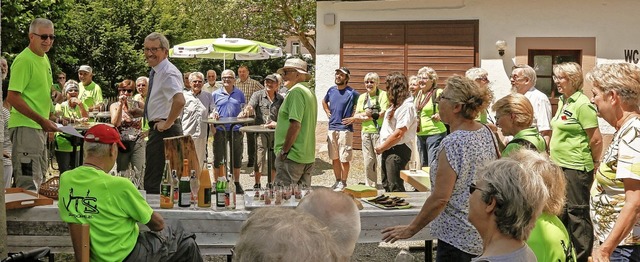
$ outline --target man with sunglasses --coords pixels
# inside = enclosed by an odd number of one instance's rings
[[[78,71],[79,80],[79,91],[80,89],[79,97],[84,104],[88,107],[90,111],[99,110],[103,103],[103,97],[101,88],[99,85],[92,81],[93,77],[93,73],[91,67],[87,65],[81,65]]]
[[[8,123],[8,127],[11,133],[13,170],[17,187],[28,189],[34,189],[33,176],[43,177],[47,171],[46,132],[52,132],[59,131],[55,123],[49,120],[52,110],[50,91],[53,84],[52,72],[50,62],[46,54],[51,48],[55,39],[53,23],[49,19],[37,18],[29,26],[29,46],[16,57],[11,67],[12,75],[9,84],[7,101],[13,106]]]

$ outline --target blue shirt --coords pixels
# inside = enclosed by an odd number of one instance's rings
[[[241,111],[246,102],[244,95],[241,90],[234,86],[233,90],[229,95],[225,88],[221,88],[213,92],[213,102],[218,113],[220,117],[237,117]],[[233,131],[238,131],[241,126],[237,125],[233,129]],[[225,129],[228,130],[232,127],[229,123],[228,125],[225,125]],[[217,130],[223,131],[223,128],[218,125]]]
[[[349,131],[353,132],[353,125],[347,125],[341,124],[344,118],[352,117],[354,112],[355,106],[357,103],[357,99],[359,95],[354,89],[348,86],[341,90],[338,89],[337,86],[332,86],[327,92],[323,100],[328,103],[331,115],[329,121],[329,130],[344,131]]]

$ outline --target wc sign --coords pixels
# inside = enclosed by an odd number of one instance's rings
[[[639,50],[635,50],[626,49],[624,52],[625,61],[629,63],[631,63],[638,64],[638,63],[640,60],[640,54]]]

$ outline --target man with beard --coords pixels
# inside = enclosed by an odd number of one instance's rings
[[[151,194],[158,194],[164,165],[165,157],[164,144],[163,139],[169,137],[182,135],[182,129],[180,121],[176,121],[182,112],[183,108],[185,104],[185,100],[182,92],[184,85],[181,72],[168,60],[169,46],[169,42],[164,35],[154,32],[146,37],[144,43],[144,54],[148,65],[153,68],[150,72],[148,89],[145,104],[144,116],[148,120],[149,132],[149,136],[146,147],[146,165],[144,179],[145,190]]]
[[[551,118],[551,106],[548,97],[542,92],[535,88],[536,81],[537,79],[535,70],[531,67],[527,65],[522,64],[520,65],[516,65],[513,70],[510,79],[512,86],[512,91],[525,95],[532,105],[534,110],[534,121],[533,125],[537,127],[538,130],[545,140],[548,147],[551,135],[551,128],[550,124]]]
[[[350,162],[352,158],[353,128],[353,124],[345,124],[344,120],[354,115],[355,107],[359,94],[352,88],[348,84],[350,72],[345,66],[335,70],[335,82],[336,86],[329,88],[326,95],[323,100],[323,107],[329,119],[328,144],[329,156],[332,160],[332,165],[336,180],[332,188],[337,191],[342,191],[347,185],[347,180],[350,168]]]
[[[29,46],[22,51],[15,59],[11,67],[12,75],[9,84],[7,100],[13,108],[12,108],[8,122],[8,127],[11,134],[13,172],[17,187],[28,189],[34,189],[33,176],[43,177],[47,171],[46,132],[52,132],[59,131],[54,122],[49,120],[52,110],[50,91],[53,84],[51,65],[46,53],[51,49],[55,38],[53,24],[49,19],[37,18],[29,26]]]
[[[222,87],[222,84],[217,82],[217,74],[215,70],[208,70],[207,73],[207,83],[204,84],[202,89],[207,92],[211,94],[216,90],[221,87]]]

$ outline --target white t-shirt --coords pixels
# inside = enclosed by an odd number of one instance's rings
[[[539,132],[544,131],[551,130],[550,122],[552,117],[551,112],[551,106],[550,102],[548,98],[545,94],[538,90],[534,87],[532,87],[523,95],[528,99],[532,105],[534,112],[534,117],[533,126],[537,127]]]
[[[148,104],[145,108],[148,110],[147,115],[149,121],[168,118],[173,100],[172,99],[174,95],[182,92],[184,85],[182,73],[171,63],[166,58],[153,68],[155,72],[153,79],[153,86],[150,88]]]
[[[416,137],[417,119],[417,115],[415,107],[413,102],[414,98],[410,96],[405,100],[401,106],[396,109],[392,119],[389,119],[386,114],[380,131],[380,144],[382,144],[395,130],[403,127],[407,127],[407,130],[404,135],[395,145],[406,144],[410,149],[413,140],[414,141]],[[387,114],[390,112],[388,109]]]

